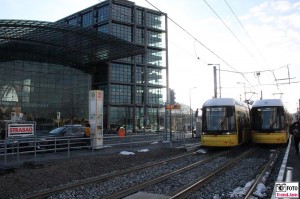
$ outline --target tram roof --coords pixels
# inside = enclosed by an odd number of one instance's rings
[[[258,100],[254,101],[253,106],[252,104],[253,109],[255,107],[261,107],[276,106],[284,106],[284,104],[282,100],[280,99],[261,99],[263,100]]]
[[[203,105],[203,107],[214,106],[234,106],[236,105],[245,106],[246,104],[233,98],[214,98],[207,100]]]
[[[17,60],[33,61],[46,63],[50,63],[66,65],[83,70],[89,70],[90,65],[128,57],[145,53],[145,49],[142,47],[108,34],[89,28],[83,28],[64,24],[57,22],[52,22],[25,20],[0,20],[0,62],[12,61]]]

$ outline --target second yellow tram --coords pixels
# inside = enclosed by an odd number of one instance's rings
[[[285,108],[283,103],[281,99],[261,99],[263,100],[258,100],[253,103],[251,111],[251,121],[252,139],[253,143],[260,144],[284,144],[288,142],[289,133],[288,132],[288,128],[291,123],[292,118],[288,112]]]

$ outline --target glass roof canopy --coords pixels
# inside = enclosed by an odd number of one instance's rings
[[[63,24],[55,22],[51,22],[24,20],[0,20],[0,62],[19,60],[34,61],[38,62],[59,64],[66,65],[85,71],[90,71],[89,65],[141,54],[145,54],[145,49],[132,43],[126,41],[105,33],[99,32],[90,28],[82,28]]]

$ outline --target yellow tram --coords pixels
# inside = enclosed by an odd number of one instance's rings
[[[202,123],[201,144],[202,146],[213,147],[231,147],[239,145],[250,142],[251,138],[250,125],[250,110],[248,104],[236,100],[232,98],[215,98],[207,100],[203,105],[202,108]]]
[[[260,144],[283,144],[287,143],[289,135],[288,131],[288,127],[293,119],[285,108],[283,103],[281,99],[261,99],[263,100],[258,100],[253,103],[251,111],[251,123],[252,139],[253,143]]]

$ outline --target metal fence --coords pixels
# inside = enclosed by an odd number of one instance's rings
[[[129,134],[123,137],[120,137],[116,135],[105,135],[103,138],[103,144],[99,150],[92,146],[94,142],[89,138],[67,138],[59,137],[29,138],[21,140],[16,139],[4,140],[0,140],[0,165],[19,165],[24,162],[29,161],[38,161],[63,158],[66,159],[77,156],[83,156],[99,154],[113,154],[125,150],[133,151],[137,149],[144,148],[172,147],[180,145],[185,145],[185,134],[181,132],[174,133],[167,133],[149,134],[145,133],[137,134]]]

